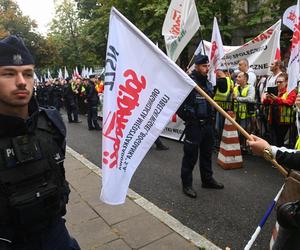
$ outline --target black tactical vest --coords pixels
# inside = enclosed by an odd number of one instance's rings
[[[0,138],[0,222],[2,225],[7,223],[15,232],[24,232],[24,234],[41,230],[46,227],[59,216],[65,214],[65,207],[69,191],[67,183],[65,180],[63,163],[64,157],[64,151],[54,138],[63,137],[44,112],[40,112],[37,127],[32,134],[28,134],[12,138],[8,137]]]

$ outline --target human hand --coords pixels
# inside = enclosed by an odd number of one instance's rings
[[[253,140],[247,140],[247,144],[251,147],[250,148],[255,155],[263,156],[264,150],[265,148],[269,148],[270,146],[270,144],[266,141],[263,139],[252,134],[251,135],[251,136]]]

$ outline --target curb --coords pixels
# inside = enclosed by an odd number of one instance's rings
[[[210,241],[205,238],[191,229],[185,226],[179,221],[164,211],[159,208],[155,205],[132,190],[128,189],[127,197],[144,209],[177,233],[187,240],[191,242],[196,246],[200,248],[204,248],[206,250],[222,250],[218,247]],[[68,146],[67,146],[65,151],[71,155],[96,174],[102,178],[102,173],[101,169],[80,154]]]

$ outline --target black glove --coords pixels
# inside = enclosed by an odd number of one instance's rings
[[[277,213],[277,220],[280,226],[286,229],[300,229],[300,199],[299,201],[293,202],[289,202],[282,205],[278,208]]]
[[[11,250],[12,249],[11,244],[11,243],[1,240],[0,241],[0,249],[3,250]]]

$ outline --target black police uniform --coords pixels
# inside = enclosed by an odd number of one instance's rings
[[[99,99],[97,91],[96,91],[94,83],[91,81],[89,81],[89,83],[86,89],[87,110],[87,117],[88,129],[91,130],[100,130],[101,128],[97,120],[98,111],[98,107]]]
[[[196,90],[192,90],[192,91],[181,106],[177,113],[185,122],[185,127],[184,154],[182,162],[181,172],[181,176],[183,187],[192,187],[193,178],[192,173],[193,170],[198,158],[198,150],[200,150],[199,163],[202,183],[207,183],[211,181],[213,175],[211,158],[214,140],[212,121],[214,115],[214,111],[212,107]],[[203,76],[198,72],[194,70],[190,76],[209,96],[213,97],[213,88],[211,83],[207,80],[207,76]]]
[[[64,86],[63,94],[65,106],[66,107],[68,119],[69,123],[74,122],[79,122],[78,117],[78,100],[76,94],[73,92],[70,80],[69,78]]]
[[[33,97],[29,104],[29,118],[25,120],[17,117],[0,114],[0,249],[45,250],[55,249],[59,250],[76,249],[80,249],[76,241],[70,237],[66,228],[62,217],[66,212],[66,206],[70,190],[65,179],[65,172],[63,164],[65,152],[65,140],[66,130],[63,121],[55,109],[39,109]]]

